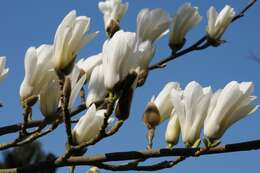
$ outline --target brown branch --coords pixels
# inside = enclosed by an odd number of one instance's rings
[[[142,166],[139,166],[130,162],[126,164],[120,165],[109,164],[103,163],[94,164],[94,166],[96,166],[102,169],[104,169],[114,171],[127,171],[131,170],[140,171],[156,171],[168,168],[170,168],[176,165],[182,161],[186,159],[186,157],[182,156],[178,156],[177,159],[170,161],[163,161],[155,164]]]
[[[198,157],[201,155],[219,154],[224,153],[237,152],[255,150],[260,150],[260,140],[254,140],[256,141],[251,141],[232,144],[221,145],[214,148],[211,148],[205,151],[205,148],[187,148],[165,149],[152,150],[138,151],[118,152],[112,153],[108,153],[100,155],[93,156],[79,157],[72,157],[67,160],[63,162],[58,163],[54,161],[46,161],[38,163],[15,169],[18,172],[24,173],[36,171],[48,167],[57,167],[87,165],[99,165],[103,166],[100,164],[104,162],[119,161],[123,161],[139,159],[159,158],[166,157],[178,156],[193,157]],[[174,164],[181,161],[181,159],[175,161],[167,161],[163,164],[168,163]],[[140,168],[135,168],[131,166],[127,169],[129,170],[142,169],[146,168],[144,166]],[[162,162],[154,165],[149,166],[161,166]],[[7,171],[7,169],[2,169],[0,172]],[[198,155],[198,151],[203,151],[202,153]],[[152,168],[156,170],[156,167]],[[14,170],[13,168],[8,170]]]
[[[71,119],[69,109],[68,111],[69,100],[71,93],[71,85],[70,80],[69,78],[65,78],[65,81],[64,79],[60,79],[59,81],[60,87],[60,91],[61,95],[60,96],[60,100],[62,111],[62,117],[65,125],[67,137],[68,146],[72,145],[73,142],[71,130]]]
[[[3,150],[13,147],[16,147],[24,145],[33,141],[39,138],[48,134],[53,131],[53,130],[57,128],[58,122],[55,122],[51,127],[46,130],[41,132],[42,131],[36,131],[29,135],[24,138],[19,138],[11,142],[4,144],[0,144],[0,151]]]
[[[60,113],[56,113],[60,115],[57,116],[53,119],[48,119],[36,120],[29,122],[28,123],[26,127],[29,128],[33,128],[38,127],[42,125],[45,125],[52,124],[55,120],[60,119],[61,119],[61,117]],[[20,130],[22,129],[23,123],[17,123],[19,124],[7,125],[9,126],[0,127],[0,136],[11,133],[15,133]],[[70,111],[70,116],[72,117],[85,110],[86,110],[86,105],[84,104],[82,104],[77,107],[71,110]]]
[[[208,48],[211,45],[206,42],[207,40],[207,35],[204,36],[192,45],[186,49],[183,50],[179,52],[173,54],[168,57],[165,58],[154,64],[150,66],[149,65],[149,70],[152,70],[160,68],[164,68],[167,64],[167,62],[171,61],[177,58],[194,51],[201,50]],[[245,15],[245,14],[256,2],[256,0],[251,0],[244,9],[243,9],[233,18],[232,22],[234,22],[236,21]]]
[[[247,11],[258,1],[256,0],[251,0],[251,2],[249,2],[247,6],[243,9],[240,11],[240,13],[233,18],[232,21],[233,22],[244,16]]]

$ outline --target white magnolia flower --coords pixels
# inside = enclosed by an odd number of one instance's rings
[[[182,47],[185,42],[185,35],[195,26],[200,22],[202,18],[199,13],[198,8],[199,7],[192,7],[190,3],[185,3],[185,4],[181,6],[178,10],[176,14],[173,18],[170,29],[170,43],[171,47],[175,47],[179,48]]]
[[[200,142],[200,132],[207,114],[208,106],[212,92],[210,87],[204,88],[203,88],[197,83],[193,81],[186,86],[186,88],[182,91],[180,91],[173,89],[171,93],[171,100],[174,108],[174,112],[178,117],[181,129],[182,137],[183,141],[186,145],[190,147],[192,146],[197,147],[197,146]]]
[[[171,92],[173,89],[180,90],[180,86],[179,83],[174,82],[170,82],[165,85],[165,86],[161,91],[155,99],[154,95],[152,99],[151,98],[151,102],[152,102],[156,105],[158,110],[159,110],[160,114],[161,122],[170,117],[173,107],[170,96]]]
[[[87,95],[86,104],[88,108],[92,103],[103,100],[105,97],[107,93],[104,83],[104,79],[103,64],[96,66],[93,71],[91,75],[88,88],[89,88],[88,97]]]
[[[143,42],[139,44],[136,41],[136,34],[131,32],[125,32],[121,30],[115,33],[115,34],[111,39],[106,41],[103,46],[103,51],[102,55],[103,57],[104,79],[105,87],[108,89],[112,89],[116,83],[125,79],[125,78],[130,72],[135,71],[138,73],[144,71],[142,70],[146,70],[149,64],[155,53],[155,49],[152,44],[149,40]]]
[[[154,56],[155,52],[155,49],[151,42],[152,41],[146,40],[148,41],[145,41],[140,44],[139,45],[137,50],[135,50],[134,57],[132,57],[136,59],[135,65],[132,66],[135,66],[136,68],[139,67],[141,71],[142,70],[147,70],[148,66],[150,62]]]
[[[102,53],[99,53],[99,54],[91,56],[85,59],[81,59],[77,62],[77,66],[82,70],[85,72],[86,78],[88,80],[89,80],[92,72],[94,68],[102,63]]]
[[[93,138],[98,134],[103,124],[104,120],[104,115],[106,112],[106,110],[98,110],[97,112],[95,104],[92,104],[91,106],[86,113],[86,114],[81,117],[79,121],[74,128],[72,132],[74,141],[77,144],[90,141]]]
[[[25,56],[25,76],[23,81],[20,87],[20,96],[22,100],[23,100],[33,95],[38,95],[41,89],[44,85],[44,84],[49,82],[51,75],[48,75],[48,71],[53,68],[52,64],[51,59],[53,55],[53,46],[49,45],[41,45],[41,46],[37,48],[33,47],[29,48],[26,53]]]
[[[135,58],[130,58],[133,54],[133,52],[135,44],[135,33],[126,32],[122,31],[119,31],[115,33],[115,34],[110,40],[105,42],[103,48],[103,57],[104,81],[105,87],[108,89],[112,89],[116,83],[117,83],[125,78],[133,66],[134,62],[136,61]]]
[[[173,110],[172,115],[168,123],[167,128],[165,134],[165,140],[168,145],[169,148],[171,148],[178,143],[179,139],[180,131],[180,126],[179,122],[178,117],[177,115],[174,115],[174,111]]]
[[[204,123],[204,135],[207,139],[212,140],[216,140],[220,139],[228,128],[239,120],[247,116],[257,110],[259,105],[255,106],[252,102],[257,98],[254,96],[252,96],[253,88],[253,82],[245,82],[239,83],[236,81],[232,81],[225,86],[223,90],[220,90],[214,94],[211,100],[209,108],[207,117]]]
[[[2,81],[5,77],[7,74],[9,70],[9,68],[5,68],[6,61],[6,57],[2,56],[1,58],[0,56],[0,81]]]
[[[216,40],[220,39],[223,34],[231,22],[235,15],[235,12],[233,8],[228,5],[226,5],[221,11],[219,14],[213,6],[210,7],[208,11],[208,21],[207,32],[210,39]]]
[[[100,11],[103,13],[104,17],[105,28],[107,29],[111,23],[112,21],[117,22],[118,26],[119,24],[121,19],[124,15],[126,12],[128,8],[128,3],[124,3],[124,5],[121,0],[106,0],[103,2],[99,2],[98,6]]]
[[[60,105],[60,89],[59,80],[54,70],[48,72],[48,75],[51,76],[49,81],[47,81],[47,82],[41,90],[40,95],[40,109],[42,113],[45,117],[55,116],[57,113],[58,109]],[[80,90],[83,86],[86,79],[86,76],[84,75],[80,77],[80,69],[75,65],[69,77],[71,86],[71,91],[69,99],[68,107],[70,110],[73,106],[79,94]]]
[[[86,79],[86,75],[80,76],[80,69],[76,66],[78,65],[75,65],[69,77],[70,78],[71,86],[71,93],[69,101],[68,108],[72,108],[77,98],[77,95],[78,97],[80,91],[83,86]]]
[[[91,33],[86,35],[89,29],[90,22],[90,18],[85,16],[78,16],[77,18],[76,12],[77,11],[73,10],[65,17],[59,26],[56,32],[54,42],[54,57],[53,59],[55,70],[64,71],[68,70],[66,68],[70,67],[72,65],[70,64],[74,62],[76,56],[82,47],[92,40],[97,34],[98,32]]]
[[[137,42],[140,43],[144,41],[149,40],[152,42],[153,42],[166,32],[169,27],[169,18],[167,14],[161,9],[144,9],[140,11],[137,17]]]
[[[60,95],[59,85],[58,78],[55,73],[54,71],[50,71],[48,75],[52,75],[53,77],[42,89],[40,93],[40,110],[42,114],[46,117],[55,116],[57,113],[59,105]]]

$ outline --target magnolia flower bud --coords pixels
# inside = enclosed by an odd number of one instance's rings
[[[178,117],[179,122],[181,127],[182,139],[186,146],[191,147],[197,147],[200,143],[200,132],[202,128],[204,119],[205,119],[207,113],[208,107],[212,92],[210,87],[204,88],[203,88],[197,83],[193,81],[186,86],[186,88],[182,91],[180,91],[173,89],[171,93],[171,98],[175,113]]]
[[[138,50],[135,51],[135,56],[137,60],[136,61],[134,66],[136,71],[137,71],[138,77],[138,81],[137,85],[140,86],[142,86],[145,82],[148,75],[149,70],[148,69],[149,64],[152,59],[153,58],[155,53],[155,49],[151,42],[152,41],[147,40],[138,45]]]
[[[36,48],[32,47],[28,49],[25,55],[25,76],[23,81],[20,87],[20,96],[21,100],[23,100],[33,95],[38,95],[40,92],[45,83],[49,82],[52,76],[48,74],[49,72],[53,67],[52,62],[51,64],[51,59],[53,55],[53,46],[49,45],[41,45],[40,47]]]
[[[219,14],[213,6],[210,7],[208,11],[208,21],[207,32],[209,40],[209,41],[213,46],[217,46],[221,43],[220,42],[219,40],[224,33],[228,26],[231,22],[235,15],[235,12],[233,8],[232,8],[228,5],[226,5],[221,11]]]
[[[104,115],[106,112],[106,110],[96,110],[96,107],[94,103],[88,110],[85,115],[82,116],[79,121],[74,128],[72,132],[74,144],[80,144],[84,142],[88,142],[89,141],[98,135],[99,131],[100,131],[104,121]]]
[[[160,116],[159,110],[158,110],[156,105],[154,103],[150,102],[147,106],[144,113],[143,118],[144,123],[147,127],[149,129],[155,129],[156,126],[159,125],[160,121],[161,121]]]
[[[65,17],[59,26],[56,32],[54,42],[54,54],[53,61],[56,72],[61,75],[66,75],[70,73],[73,68],[74,61],[78,52],[80,51],[80,49],[93,39],[97,34],[98,32],[93,33],[86,35],[85,35],[87,31],[88,33],[90,22],[90,18],[89,18],[85,16],[78,16],[77,18],[76,12],[77,11],[73,10]]]
[[[169,18],[167,14],[161,9],[144,9],[140,11],[137,17],[137,42],[140,43],[148,40],[152,42],[153,42],[165,33],[169,26]]]
[[[192,7],[190,3],[185,3],[185,4],[181,6],[178,10],[176,14],[173,18],[170,29],[170,40],[169,45],[171,48],[171,49],[176,51],[177,50],[181,49],[185,43],[185,37],[188,32],[201,21],[202,18],[199,13],[198,8],[199,7]]]
[[[168,123],[165,135],[165,140],[168,145],[169,148],[171,148],[178,143],[180,134],[180,126],[179,122],[178,117],[177,115],[174,115],[174,110],[172,114],[172,115]]]
[[[253,91],[253,82],[245,82],[239,83],[236,81],[232,81],[225,86],[223,90],[220,90],[214,94],[210,102],[208,113],[204,123],[204,135],[210,143],[214,143],[216,140],[220,139],[228,128],[241,119],[256,111],[260,105],[254,106],[253,101],[257,98],[251,95]]]
[[[106,0],[103,2],[99,2],[98,6],[100,11],[103,13],[104,17],[104,19],[105,29],[110,38],[114,35],[114,33],[118,31],[120,28],[119,24],[121,19],[124,15],[126,12],[128,8],[128,3],[123,4],[121,0]]]
[[[99,53],[99,54],[91,56],[85,59],[81,59],[77,62],[77,66],[82,70],[84,71],[86,76],[86,80],[89,80],[92,72],[94,68],[102,63],[102,53]]]
[[[0,56],[0,81],[2,81],[5,77],[7,74],[9,70],[9,68],[5,68],[6,61],[6,57],[2,56],[1,58]]]
[[[170,96],[171,92],[173,89],[180,90],[180,86],[179,83],[174,82],[170,82],[165,85],[165,86],[161,91],[156,98],[154,96],[151,100],[151,102],[155,104],[155,105],[159,111],[160,117],[161,122],[170,117],[173,107]]]
[[[104,100],[104,99],[107,94],[107,92],[104,83],[104,79],[103,64],[96,66],[93,71],[91,75],[88,88],[89,88],[88,97],[87,95],[86,104],[88,108],[92,103]]]
[[[120,31],[119,31],[115,33],[115,34],[109,41],[105,42],[104,46],[103,47],[103,57],[104,81],[105,87],[110,90],[112,90],[115,85],[119,82],[125,79],[125,78],[129,73],[134,63],[135,62],[132,62],[137,60],[133,57],[130,56],[133,55],[134,44],[135,38],[135,33],[126,32]]]
[[[76,64],[73,69],[71,74],[69,76],[70,81],[71,85],[71,95],[70,93],[68,108],[72,108],[72,107],[76,100],[77,96],[79,96],[79,93],[85,82],[86,78],[85,74],[84,76],[80,76],[80,70],[77,66]]]
[[[59,83],[57,77],[55,77],[46,84],[45,85],[41,91],[40,94],[40,110],[42,114],[46,117],[51,117],[56,115],[58,111],[58,109],[60,97]],[[54,72],[55,71],[51,72],[54,73]]]

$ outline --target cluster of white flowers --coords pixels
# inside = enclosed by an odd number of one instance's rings
[[[156,98],[152,100],[159,112],[162,121],[168,118],[170,119],[166,130],[165,139],[170,148],[178,143],[180,133],[181,133],[184,144],[189,147],[197,147],[200,143],[200,136],[202,128],[204,128],[204,134],[205,142],[209,147],[218,144],[225,131],[233,124],[239,120],[256,111],[259,105],[254,105],[253,102],[257,97],[252,96],[253,88],[253,82],[244,82],[240,83],[233,81],[229,83],[221,90],[219,90],[214,93],[210,87],[203,88],[199,83],[192,81],[186,86],[184,90],[181,89],[179,83],[171,82],[167,84]]]
[[[86,105],[89,109],[86,113],[79,121],[73,130],[74,143],[79,143],[88,141],[94,137],[99,131],[103,123],[104,117],[106,110],[97,110],[95,103],[104,100],[109,93],[114,91],[117,84],[125,80],[128,75],[133,72],[137,73],[137,79],[143,80],[147,76],[149,64],[155,53],[155,49],[154,42],[169,32],[169,44],[172,49],[176,51],[182,48],[185,42],[185,36],[192,28],[200,22],[202,18],[199,13],[197,8],[188,3],[180,7],[175,16],[171,20],[167,13],[161,9],[144,9],[140,11],[137,17],[137,23],[136,32],[127,32],[120,29],[120,21],[128,9],[128,3],[124,3],[120,0],[106,0],[103,2],[99,2],[98,7],[104,16],[105,29],[108,34],[108,38],[104,43],[101,52],[97,54],[75,62],[77,55],[82,47],[95,38],[98,32],[86,34],[89,30],[90,26],[90,18],[86,16],[77,16],[75,9],[68,13],[64,18],[58,27],[52,45],[42,45],[37,48],[33,47],[29,48],[25,55],[25,76],[20,88],[20,97],[23,102],[31,96],[38,96],[42,114],[47,117],[56,115],[59,109],[60,103],[60,81],[66,77],[70,79],[71,91],[68,108],[72,108],[83,85],[88,83],[88,93],[86,101]],[[160,123],[171,116],[166,135],[166,142],[172,145],[177,143],[180,131],[182,132],[182,136],[185,143],[190,146],[197,144],[200,137],[200,131],[203,126],[203,122],[205,119],[204,129],[205,137],[210,141],[220,138],[227,127],[250,112],[254,111],[256,108],[251,106],[252,99],[250,95],[252,91],[252,83],[246,83],[238,84],[233,82],[226,87],[223,91],[212,94],[211,88],[202,88],[199,84],[192,82],[182,91],[178,83],[171,82],[166,85],[159,95],[150,102],[157,107],[160,114]],[[227,6],[218,14],[212,6],[208,13],[208,21],[207,34],[210,41],[218,42],[235,15],[233,8]],[[5,58],[0,58],[1,80],[9,70],[4,68]],[[238,97],[239,92],[240,98],[235,99],[229,95],[233,93]],[[237,88],[227,89],[230,85],[235,85]]]

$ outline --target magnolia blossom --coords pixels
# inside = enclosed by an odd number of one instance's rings
[[[202,18],[199,13],[198,8],[199,7],[192,7],[190,3],[185,3],[185,4],[181,6],[178,10],[176,14],[173,18],[170,29],[170,46],[173,48],[181,48],[185,42],[185,35],[195,26],[200,22]]]
[[[228,5],[226,5],[221,11],[219,14],[213,6],[210,7],[208,11],[208,23],[207,32],[210,39],[216,40],[220,39],[223,34],[231,22],[235,15],[235,12],[233,8],[232,8]]]
[[[197,147],[197,146],[200,142],[200,132],[203,125],[203,122],[206,117],[209,103],[212,92],[210,87],[204,88],[203,88],[197,83],[193,81],[186,86],[186,88],[182,91],[178,91],[180,90],[173,89],[171,93],[171,100],[174,108],[174,112],[178,117],[179,122],[180,124],[183,142],[188,146],[191,147],[189,146]]]
[[[72,108],[72,107],[75,102],[80,91],[83,86],[86,79],[86,76],[85,75],[81,76],[80,73],[80,69],[76,66],[78,65],[75,65],[70,75],[69,76],[71,84],[71,93],[69,101],[68,108]]]
[[[88,88],[89,88],[88,97],[87,95],[86,105],[89,107],[92,103],[103,100],[105,97],[107,93],[104,83],[104,78],[103,65],[99,65],[95,67],[91,75]]]
[[[169,27],[169,18],[167,14],[161,9],[144,9],[140,11],[137,17],[137,42],[140,43],[144,41],[149,40],[152,42],[153,42],[166,32]]]
[[[103,46],[102,59],[104,71],[104,81],[106,89],[111,89],[120,81],[124,80],[127,75],[131,72],[135,71],[138,75],[142,73],[147,70],[149,64],[155,53],[155,49],[152,44],[149,40],[138,43],[136,39],[136,34],[131,32],[125,32],[121,30],[116,32],[114,36],[109,40],[106,41]]]
[[[68,13],[68,14],[63,20],[59,26],[56,32],[54,42],[54,56],[53,60],[55,69],[62,72],[67,74],[70,70],[71,69],[71,65],[74,61],[77,54],[82,47],[89,42],[96,36],[98,32],[96,32],[86,35],[89,29],[90,22],[90,18],[85,16],[78,16],[77,18],[76,11],[74,10]]]
[[[33,95],[38,95],[41,89],[44,85],[44,84],[49,82],[51,75],[48,75],[48,71],[53,68],[53,66],[51,62],[51,59],[53,55],[53,46],[49,45],[41,45],[41,46],[37,48],[33,47],[30,47],[27,51],[25,55],[25,76],[23,81],[20,87],[20,96],[22,100],[23,100]]]
[[[85,72],[86,78],[88,80],[89,80],[92,72],[94,68],[102,63],[102,53],[99,53],[99,54],[91,56],[85,59],[81,59],[77,62],[77,66],[82,70]]]
[[[105,87],[108,89],[112,89],[116,83],[117,83],[125,78],[129,72],[133,64],[134,64],[135,58],[130,58],[133,54],[133,52],[135,44],[135,33],[120,31],[119,31],[115,33],[115,34],[110,40],[105,42],[103,46],[103,57],[104,81]]]
[[[40,95],[40,109],[42,113],[45,117],[55,116],[57,114],[59,106],[60,106],[60,89],[59,80],[54,70],[48,72],[48,75],[51,76],[49,81],[45,84],[41,90]],[[68,107],[70,110],[73,106],[79,94],[80,90],[83,86],[86,79],[86,76],[81,76],[80,78],[80,69],[76,66],[75,65],[69,77],[70,82],[71,86],[71,91],[69,99]]]
[[[7,74],[9,70],[9,68],[5,68],[6,61],[6,57],[2,56],[1,58],[0,56],[0,81],[4,79]]]
[[[165,135],[165,140],[168,145],[169,148],[171,148],[178,143],[179,139],[180,131],[180,126],[179,122],[178,117],[177,115],[174,115],[174,111],[173,110],[172,115],[168,123]]]
[[[155,52],[155,49],[151,42],[152,41],[147,40],[138,45],[138,49],[134,51],[134,56],[133,58],[137,59],[136,60],[133,66],[141,68],[139,69],[141,70],[145,70],[147,69],[150,62],[154,56]]]
[[[165,85],[165,86],[161,91],[155,99],[154,95],[151,100],[151,102],[155,104],[160,113],[160,116],[161,122],[170,117],[173,107],[170,96],[172,90],[174,89],[176,90],[180,90],[180,87],[179,83],[174,82],[170,82]]]
[[[93,138],[98,134],[103,124],[104,120],[104,115],[106,112],[106,110],[96,110],[96,108],[95,104],[92,104],[91,106],[86,113],[86,114],[81,117],[79,121],[74,128],[72,132],[74,141],[75,144],[79,144],[81,143],[90,141]]]
[[[58,79],[54,71],[50,71],[48,75],[52,75],[53,76],[51,80],[46,84],[44,86],[40,92],[40,110],[42,114],[46,117],[55,116],[57,113],[59,105],[60,95],[59,84]]]
[[[100,11],[103,13],[104,17],[105,28],[107,29],[111,24],[111,22],[116,22],[118,26],[119,24],[121,19],[124,15],[126,12],[128,8],[128,3],[124,3],[124,5],[121,0],[106,0],[103,2],[99,2],[98,6]]]
[[[228,128],[239,120],[247,116],[257,110],[259,105],[255,106],[252,102],[257,98],[254,96],[252,96],[253,88],[253,82],[245,82],[239,83],[236,81],[232,81],[225,86],[223,90],[220,90],[214,94],[211,100],[209,108],[207,117],[204,123],[204,136],[212,142],[221,138],[222,136]]]

